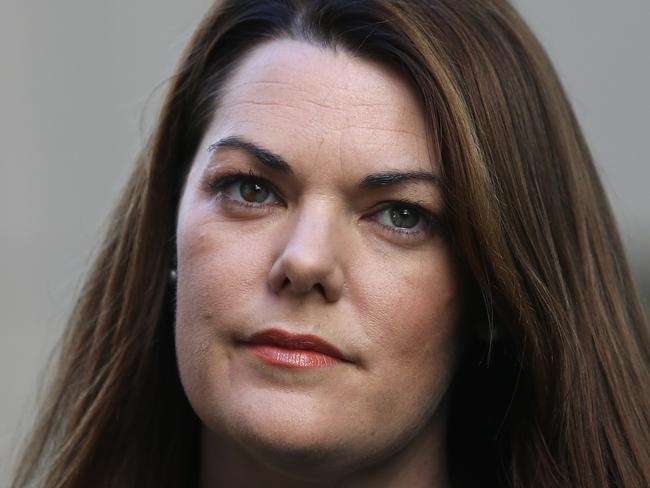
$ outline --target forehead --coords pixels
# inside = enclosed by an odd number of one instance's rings
[[[329,49],[294,40],[274,40],[255,48],[241,63],[224,86],[221,102],[207,135],[207,142],[234,135],[254,140],[293,161],[319,161],[319,168],[335,166],[360,172],[375,170],[380,166],[384,169],[432,170],[427,147],[426,129],[421,107],[411,87],[393,71],[376,63],[354,57],[344,51]]]

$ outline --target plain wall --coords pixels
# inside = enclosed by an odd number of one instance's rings
[[[58,338],[83,275],[100,240],[106,218],[154,121],[165,86],[160,86],[171,73],[183,47],[210,1],[115,0],[108,2],[81,0],[4,0],[0,5],[0,55],[2,79],[0,94],[0,262],[2,273],[0,292],[0,487],[7,484],[10,463],[18,442],[32,421],[37,381]],[[650,4],[645,0],[622,0],[618,2],[599,0],[519,0],[515,2],[549,52],[564,83],[589,142],[618,219],[638,281],[650,290],[650,191],[649,141],[650,31]]]

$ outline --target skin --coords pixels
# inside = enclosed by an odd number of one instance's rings
[[[442,192],[434,182],[418,181],[364,191],[356,187],[366,174],[384,171],[425,171],[439,176],[439,163],[429,156],[423,115],[411,87],[391,70],[345,53],[291,40],[273,40],[254,49],[227,81],[223,98],[195,156],[182,195],[177,224],[178,267],[176,345],[182,383],[190,403],[203,424],[201,486],[440,486],[448,486],[445,452],[446,396],[464,340],[461,316],[463,297],[457,264],[443,230],[420,225],[406,229],[389,218],[395,200],[408,199],[442,219]],[[319,336],[338,347],[350,361],[318,369],[288,369],[266,364],[239,342],[256,332],[271,327]],[[293,168],[292,176],[266,169],[243,149],[224,147],[209,152],[211,144],[230,136],[239,136],[282,156]],[[258,207],[239,207],[234,201],[244,202],[241,180],[218,190],[210,183],[232,169],[264,178]]]

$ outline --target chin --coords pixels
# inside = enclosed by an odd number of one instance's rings
[[[377,455],[369,456],[366,449],[361,446],[347,446],[345,441],[334,441],[323,439],[318,442],[298,442],[295,437],[278,439],[261,436],[256,433],[245,433],[239,439],[240,445],[249,455],[262,465],[287,477],[305,481],[335,483],[363,469],[382,457]],[[359,455],[362,451],[366,455]]]
[[[295,415],[291,412],[273,412],[273,408],[266,408],[263,413],[248,410],[245,414],[240,411],[235,419],[230,419],[224,424],[229,426],[228,433],[229,443],[233,443],[262,465],[290,477],[307,481],[334,481],[373,462],[381,456],[367,441],[375,438],[369,433],[359,432],[354,424],[349,425],[340,423],[346,418],[343,414],[336,417],[314,415],[313,410],[308,417]]]

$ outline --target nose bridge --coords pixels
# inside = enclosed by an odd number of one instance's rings
[[[287,238],[287,247],[290,252],[299,253],[303,259],[312,259],[316,261],[328,257],[332,258],[335,252],[336,242],[334,242],[336,234],[335,228],[342,216],[335,203],[328,199],[315,197],[303,203],[297,214],[295,221]]]
[[[277,292],[285,287],[302,294],[317,290],[329,300],[333,300],[340,296],[343,279],[343,271],[341,267],[341,246],[339,230],[343,216],[339,207],[333,200],[315,196],[300,203],[287,234],[282,240],[282,247],[270,273],[270,284]]]

